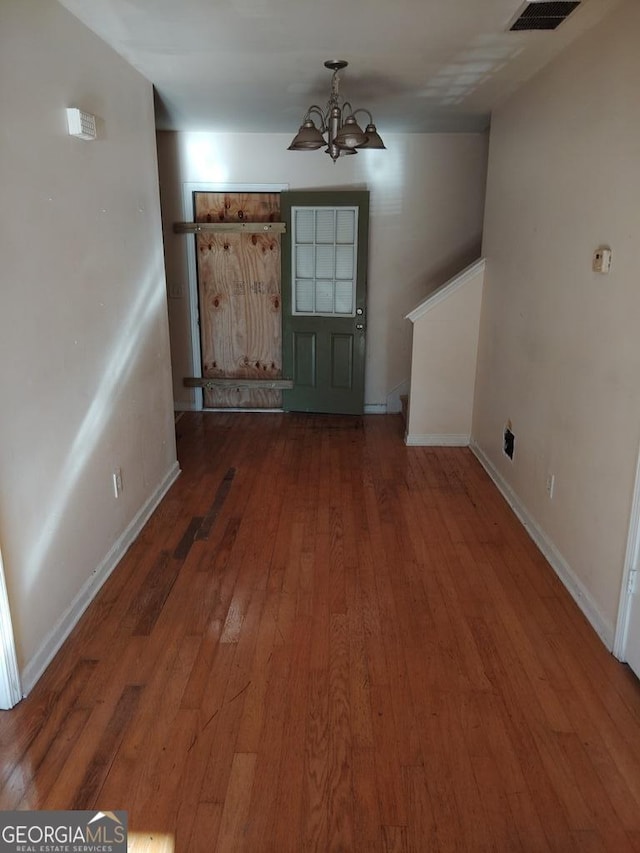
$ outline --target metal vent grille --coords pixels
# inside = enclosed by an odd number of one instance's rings
[[[520,15],[510,27],[510,31],[545,30],[555,30],[580,4],[580,0],[565,1],[567,2],[529,2]]]

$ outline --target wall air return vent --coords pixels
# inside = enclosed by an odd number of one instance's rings
[[[556,29],[580,4],[580,0],[573,0],[569,2],[531,2],[527,4],[522,12],[510,27],[510,31],[551,30]]]

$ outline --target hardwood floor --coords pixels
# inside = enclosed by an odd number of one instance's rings
[[[398,417],[187,414],[176,424],[182,474],[27,701],[0,716],[0,808],[127,809],[133,850],[225,851],[640,851],[640,684],[610,656],[469,451],[404,447]]]

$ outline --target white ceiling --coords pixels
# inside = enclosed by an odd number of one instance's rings
[[[593,26],[620,0],[585,0],[556,31],[508,32],[510,24],[525,4],[521,0],[278,0],[61,0],[62,4],[155,84],[157,96],[157,121],[159,129],[294,132],[311,102],[325,106],[332,73],[323,67],[326,59],[347,59],[350,66],[341,73],[341,93],[355,106],[370,109],[380,132],[472,131],[487,128],[491,110],[581,33]]]

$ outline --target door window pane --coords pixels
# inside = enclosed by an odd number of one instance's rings
[[[337,279],[353,279],[354,275],[354,246],[336,246],[336,254],[335,275]]]
[[[318,280],[316,283],[316,296],[315,313],[329,314],[333,313],[333,292],[334,286],[333,281],[328,281]]]
[[[313,209],[305,208],[296,209],[295,221],[296,243],[314,243],[314,222],[315,218]]]
[[[336,243],[340,243],[355,244],[355,210],[343,210],[336,211]]]
[[[334,246],[316,246],[316,263],[315,274],[317,278],[329,279],[333,279],[334,275]]]
[[[295,273],[298,278],[314,278],[314,246],[296,246],[296,258]]]
[[[298,207],[292,210],[292,242],[294,281],[293,308],[295,314],[306,314],[354,316],[355,308],[355,291],[357,276],[357,227],[358,207]]]
[[[353,308],[353,292],[352,283],[347,281],[337,281],[335,285],[335,313],[338,314],[352,315],[354,313]]]
[[[335,210],[328,208],[321,208],[316,210],[316,243],[329,243],[333,244],[335,241],[335,228],[334,224]]]
[[[296,280],[295,287],[295,313],[313,313],[314,307],[314,282],[311,280]]]

